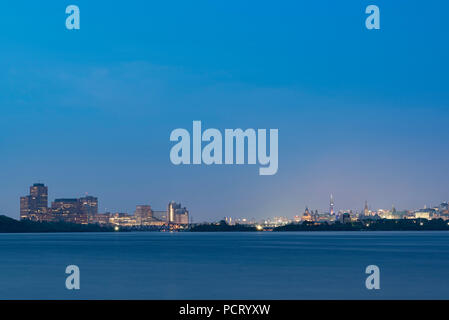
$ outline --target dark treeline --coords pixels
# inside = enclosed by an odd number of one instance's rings
[[[449,222],[441,219],[428,220],[424,219],[409,219],[391,220],[382,219],[378,220],[368,220],[345,223],[338,222],[330,224],[325,223],[304,222],[300,224],[295,223],[282,226],[273,229],[273,231],[283,232],[284,231],[436,231],[449,230]],[[0,233],[37,233],[60,232],[111,232],[115,229],[110,226],[101,226],[94,224],[85,225],[61,222],[36,222],[27,220],[19,221],[0,214]],[[187,231],[196,232],[253,232],[258,231],[256,227],[245,225],[229,225],[223,220],[217,223],[202,224],[193,226]],[[120,228],[120,231],[165,231],[159,227],[155,228]]]
[[[449,230],[448,222],[441,219],[430,220],[424,219],[409,219],[391,220],[381,219],[379,220],[369,220],[346,223],[344,224],[339,222],[333,223],[335,224],[321,223],[317,224],[312,222],[305,222],[301,224],[290,224],[274,228],[273,231],[426,231]]]
[[[0,215],[0,233],[37,233],[60,232],[109,232],[114,231],[112,227],[103,227],[95,224],[87,225],[76,224],[60,222],[37,222],[26,220],[19,221],[2,215]]]
[[[234,225],[230,225],[225,222],[227,221],[222,220],[218,223],[205,224],[197,225],[191,227],[190,231],[195,232],[225,232],[242,231],[246,232],[251,231],[257,231],[256,227],[251,226],[241,225],[238,224]]]

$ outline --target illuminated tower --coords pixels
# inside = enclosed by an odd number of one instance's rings
[[[186,207],[181,207],[181,204],[176,203],[172,201],[172,202],[169,203],[167,211],[167,221],[168,223],[181,224],[188,224],[189,222],[189,213]]]
[[[79,199],[79,201],[81,208],[81,212],[89,216],[93,216],[98,214],[98,198],[91,196],[87,196],[86,194],[86,196]]]
[[[302,217],[302,221],[306,221],[310,222],[314,220],[313,219],[311,212],[310,212],[308,207],[306,207],[305,211]]]
[[[26,196],[20,198],[20,218],[23,219],[35,220],[38,221],[42,219],[48,210],[48,189],[45,185],[40,183],[37,183],[30,187],[30,195]]]
[[[134,215],[139,225],[140,224],[141,224],[147,220],[151,219],[153,215],[152,210],[150,205],[137,205],[136,208]]]
[[[48,205],[48,189],[45,185],[40,183],[32,184],[34,185],[30,187],[30,192],[31,200],[37,213],[45,213],[47,209]]]
[[[365,216],[369,216],[369,212],[368,203],[369,202],[365,201],[364,214]]]
[[[329,212],[331,216],[335,215],[334,210],[334,199],[332,193],[330,196],[330,208]]]

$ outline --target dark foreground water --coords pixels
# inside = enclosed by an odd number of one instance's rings
[[[37,234],[0,234],[0,299],[381,299],[449,299],[449,232],[317,232],[313,233],[141,233]],[[369,292],[365,287],[365,267],[372,264],[379,265],[381,272],[381,290]],[[65,289],[66,265],[78,265],[81,271],[81,288],[78,292]]]

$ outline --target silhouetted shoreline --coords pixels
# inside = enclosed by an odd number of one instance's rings
[[[253,226],[249,225],[243,225],[239,224],[231,225],[228,224],[223,220],[217,223],[213,223],[201,224],[193,226],[190,229],[191,232],[252,232],[257,231],[257,228]]]
[[[380,219],[378,220],[367,220],[345,223],[336,222],[332,224],[324,223],[305,222],[301,224],[290,224],[274,228],[273,231],[449,231],[449,225],[447,221],[440,219],[426,220],[428,219],[398,219],[396,220]]]
[[[326,222],[322,223],[306,222],[289,224],[273,228],[262,228],[259,226],[236,224],[231,226],[224,221],[213,223],[208,223],[193,225],[189,229],[179,230],[172,230],[168,228],[139,228],[133,227],[116,229],[112,226],[103,226],[96,224],[78,224],[62,222],[38,222],[26,220],[19,221],[9,217],[4,216],[0,216],[0,233],[40,233],[63,232],[128,232],[135,231],[146,232],[171,231],[194,232],[289,232],[297,231],[306,232],[333,231],[449,231],[449,222],[441,219],[428,220],[424,219],[412,219],[390,220],[383,219],[377,220],[368,220],[345,223],[338,222],[330,224]]]
[[[330,224],[326,222],[322,223],[308,222],[289,224],[273,228],[257,228],[256,226],[240,225],[230,225],[223,221],[216,223],[205,224],[194,226],[189,230],[192,232],[229,232],[250,231],[254,232],[261,231],[286,232],[291,231],[378,231],[449,231],[449,224],[447,221],[440,219],[429,220],[425,219],[402,219],[394,220],[380,219],[378,220],[368,220],[345,223],[338,222]]]
[[[27,220],[23,220],[19,221],[5,216],[0,216],[0,233],[39,233],[62,232],[110,232],[114,231],[113,227],[109,226],[101,226],[93,224],[87,225],[69,223],[61,222],[36,222]]]

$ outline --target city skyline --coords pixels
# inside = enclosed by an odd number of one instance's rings
[[[87,195],[79,198],[57,198],[49,204],[49,192],[48,186],[42,183],[35,183],[29,187],[29,195],[20,197],[20,220],[28,220],[42,222],[65,222],[79,224],[121,225],[138,226],[189,225],[189,212],[186,207],[182,207],[180,203],[170,201],[166,211],[155,210],[148,204],[144,205],[140,204],[135,206],[134,214],[131,215],[126,212],[99,212],[98,208],[99,198]]]
[[[324,211],[329,209],[329,194],[333,194],[338,208],[362,208],[366,199],[375,207],[417,208],[438,203],[448,197],[449,165],[448,158],[449,84],[447,80],[449,47],[444,26],[449,3],[433,0],[424,6],[381,0],[377,3],[382,9],[382,29],[366,30],[366,3],[281,1],[276,7],[265,1],[254,4],[238,1],[204,3],[196,8],[183,1],[152,3],[130,1],[128,6],[109,5],[106,13],[103,2],[80,0],[78,4],[82,9],[81,30],[66,30],[64,4],[14,2],[0,12],[0,23],[8,32],[1,33],[0,68],[0,105],[2,109],[0,126],[0,211],[18,219],[19,205],[17,198],[32,181],[44,181],[52,188],[55,198],[89,193],[101,198],[100,208],[131,213],[136,203],[151,201],[156,208],[164,208],[170,199],[178,199],[191,210],[196,221],[215,220],[235,212],[251,212],[256,217],[272,216],[274,212],[296,212],[308,206]],[[205,128],[215,128],[221,131],[227,128],[274,128],[279,130],[278,172],[272,176],[258,176],[250,165],[210,166],[175,166],[170,160],[170,133],[177,128],[190,128],[193,121],[201,121]]]
[[[184,224],[190,223],[192,218],[186,209],[173,201],[169,202],[167,211],[157,211],[152,207],[151,202],[136,204],[133,211],[123,211],[109,210],[99,211],[99,198],[86,193],[83,197],[77,198],[55,198],[49,204],[49,187],[43,183],[39,182],[31,185],[29,195],[20,197],[20,219],[43,220],[53,220],[45,217],[45,215],[59,215],[68,214],[74,218],[66,221],[78,223],[87,223],[89,216],[101,215],[122,214],[132,216],[141,222],[147,216],[153,216],[153,212],[158,212],[158,220],[176,223],[181,220],[175,219],[175,211],[183,209],[189,216],[186,220],[182,220]],[[436,205],[425,206],[418,208],[403,208],[397,209],[394,204],[389,208],[372,207],[366,199],[362,209],[335,207],[335,199],[333,194],[330,194],[329,203],[329,210],[325,211],[312,208],[307,205],[303,214],[299,207],[293,214],[277,212],[269,216],[256,218],[250,214],[246,215],[243,213],[232,216],[227,214],[222,217],[238,220],[249,220],[253,221],[271,219],[278,217],[290,219],[293,221],[298,217],[318,215],[323,215],[334,216],[337,220],[340,215],[347,213],[354,215],[374,216],[381,212],[400,212],[404,213],[417,212],[431,210],[444,206],[447,211],[449,201],[442,200]],[[202,222],[210,222],[217,221],[217,219],[209,219]],[[42,218],[35,218],[40,215]]]

